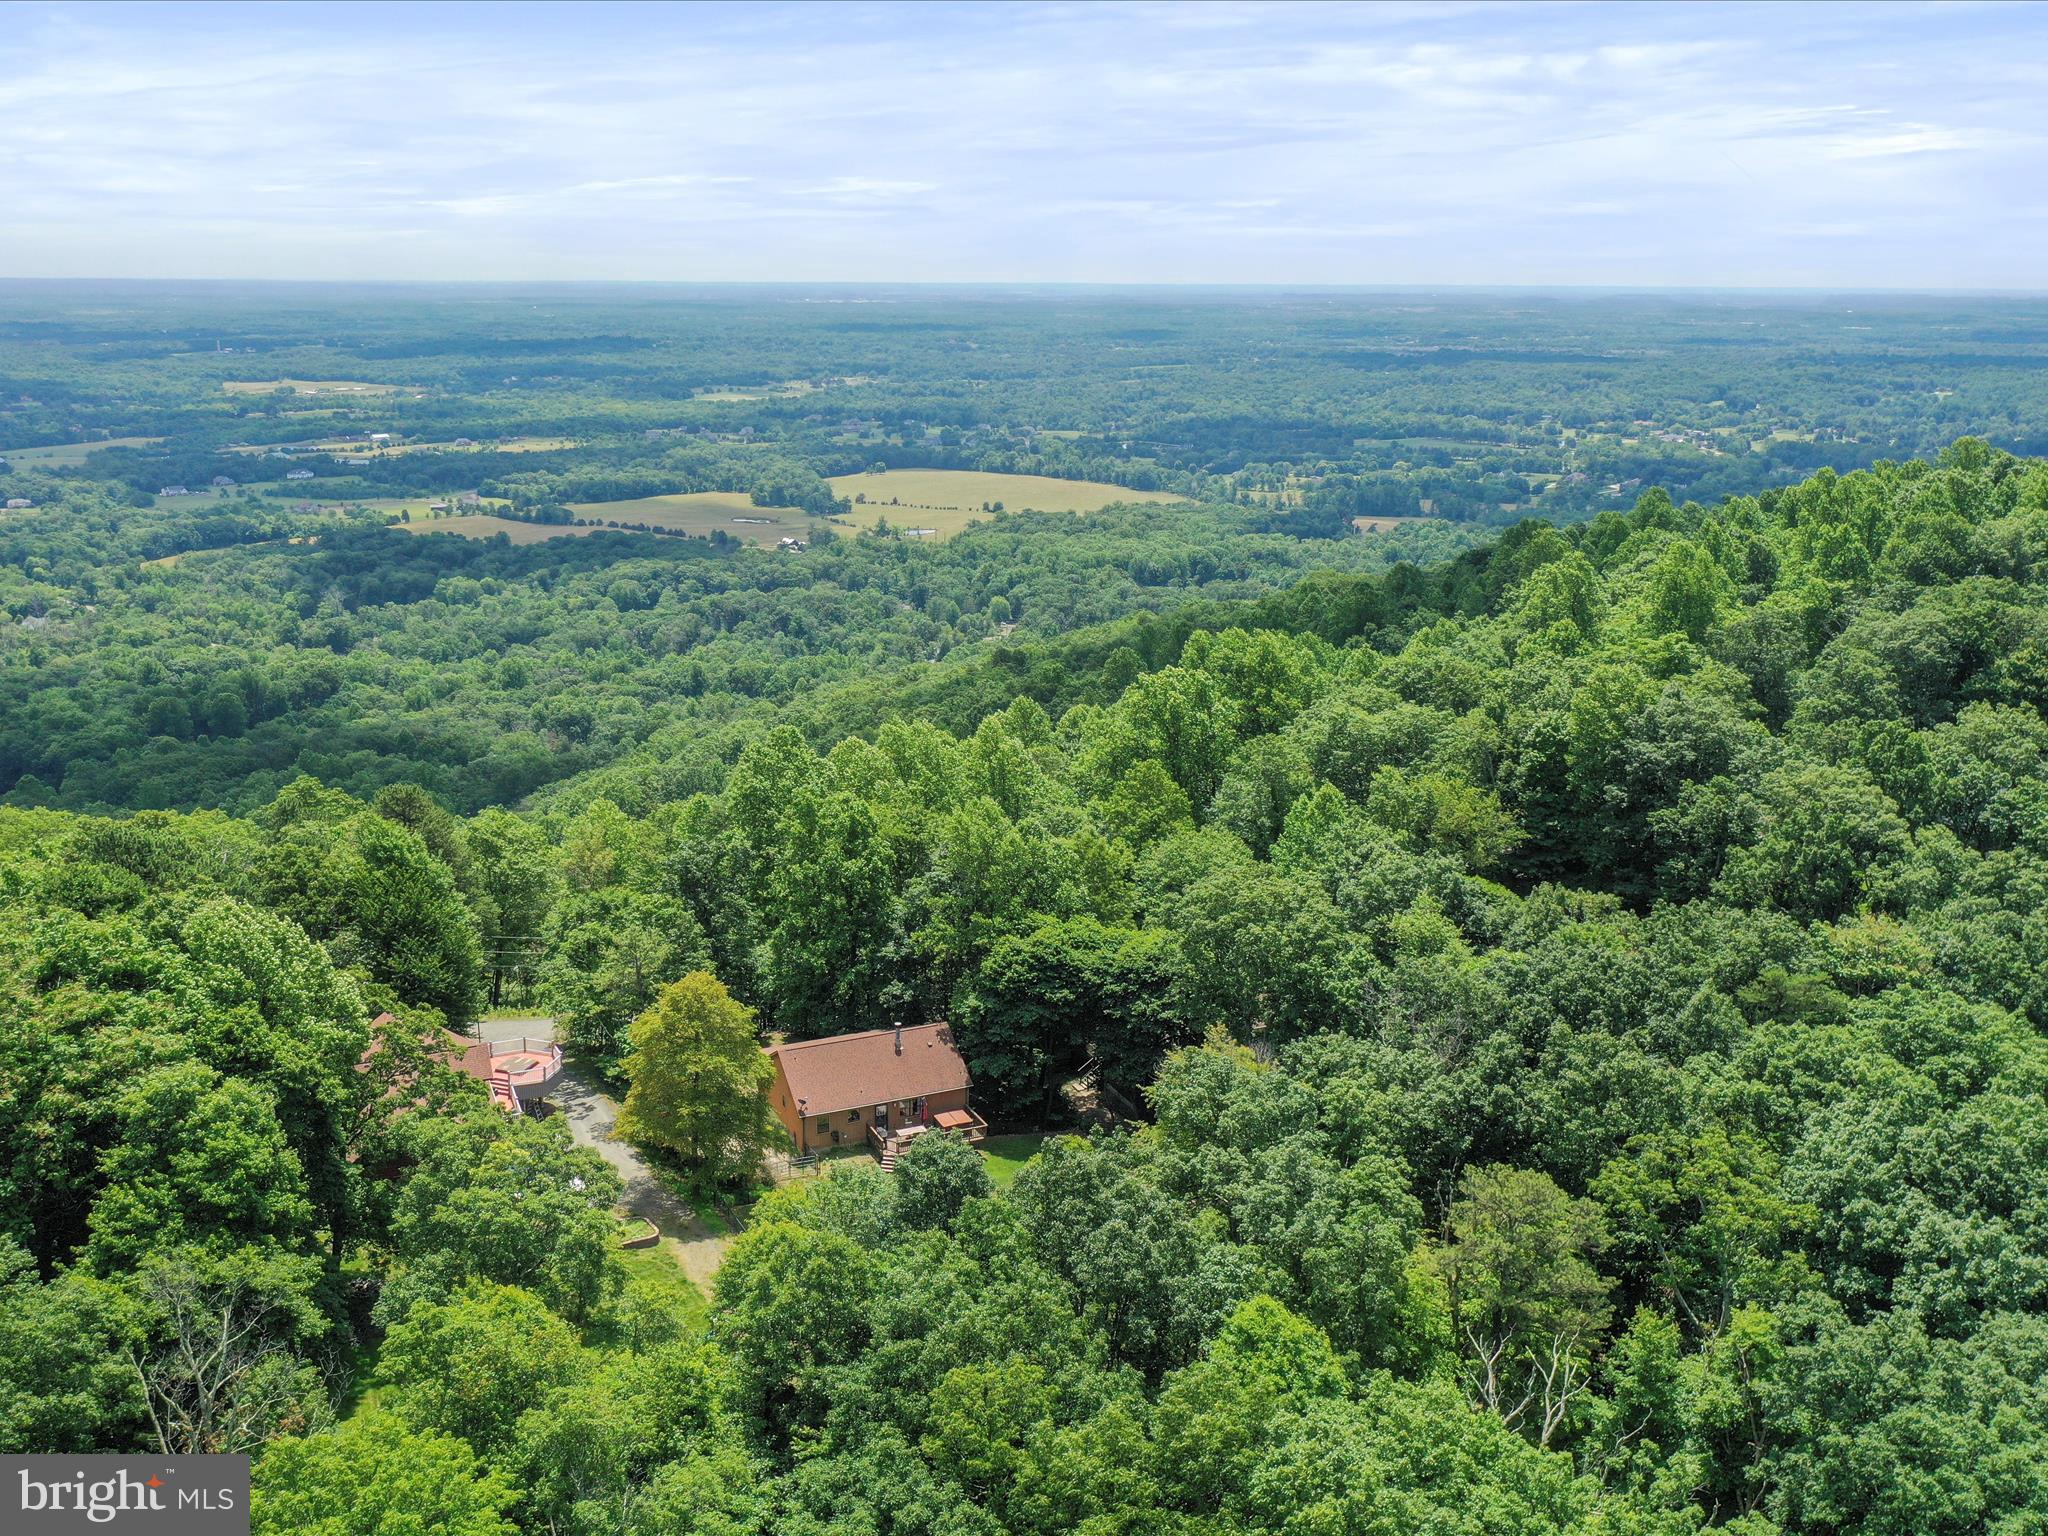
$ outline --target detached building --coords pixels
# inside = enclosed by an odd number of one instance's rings
[[[424,1042],[430,1054],[446,1066],[485,1085],[499,1108],[510,1114],[524,1114],[561,1071],[563,1052],[556,1042],[523,1037],[496,1041],[469,1038],[442,1027]],[[371,1023],[371,1041],[359,1065],[364,1070],[383,1047],[383,1033],[398,1026],[393,1014],[381,1013]]]
[[[934,1129],[957,1132],[976,1143],[987,1135],[987,1123],[970,1108],[971,1075],[946,1022],[786,1042],[767,1050],[776,1073],[770,1102],[801,1156],[812,1156],[836,1147],[866,1145],[878,1155],[884,1168],[891,1168],[905,1142]]]

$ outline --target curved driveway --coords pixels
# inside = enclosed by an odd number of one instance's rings
[[[620,1175],[624,1188],[618,1208],[625,1215],[650,1219],[662,1234],[662,1247],[669,1252],[690,1280],[708,1297],[728,1240],[709,1231],[691,1208],[665,1189],[636,1149],[612,1135],[619,1107],[569,1055],[545,1095],[568,1122],[574,1142],[598,1152]],[[494,1020],[481,1027],[486,1038],[520,1034],[539,1038],[543,1025],[552,1036],[552,1020]]]

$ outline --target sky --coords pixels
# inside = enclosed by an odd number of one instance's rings
[[[2026,4],[1212,4],[452,5],[46,5],[14,0],[0,29],[0,277],[1566,285],[2044,290],[2048,279],[2048,7]]]

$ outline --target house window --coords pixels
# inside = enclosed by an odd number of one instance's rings
[[[820,1134],[823,1134],[830,1130],[830,1123],[828,1119],[821,1118],[818,1123],[817,1129]]]
[[[849,1122],[858,1122],[860,1118],[860,1113],[858,1109],[849,1111],[848,1116]]]

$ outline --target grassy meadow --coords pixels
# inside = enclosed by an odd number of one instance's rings
[[[745,494],[730,492],[695,492],[605,502],[571,503],[569,509],[579,517],[624,523],[640,523],[704,536],[718,530],[747,542],[773,544],[784,536],[807,537],[814,529],[813,521],[800,509],[756,506]]]
[[[304,396],[341,395],[376,396],[397,393],[403,386],[393,384],[343,380],[308,380],[287,378],[263,381],[224,381],[221,389],[232,395],[270,394],[282,389],[289,389]]]
[[[45,469],[79,467],[90,453],[107,449],[148,447],[164,441],[159,437],[117,437],[92,442],[20,448],[0,449],[0,459],[17,468],[24,469],[36,468]]]
[[[908,469],[834,476],[829,481],[837,495],[850,499],[865,497],[842,522],[863,529],[884,520],[903,530],[930,529],[930,536],[944,539],[987,515],[983,506],[1000,502],[1006,510],[1088,513],[1119,503],[1174,503],[1186,499],[1170,493],[1135,490],[1105,483],[983,471]]]
[[[391,524],[394,529],[413,534],[449,534],[472,539],[488,539],[502,532],[516,545],[534,544],[555,538],[586,535],[599,530],[586,526],[533,523],[485,513],[444,516]]]

